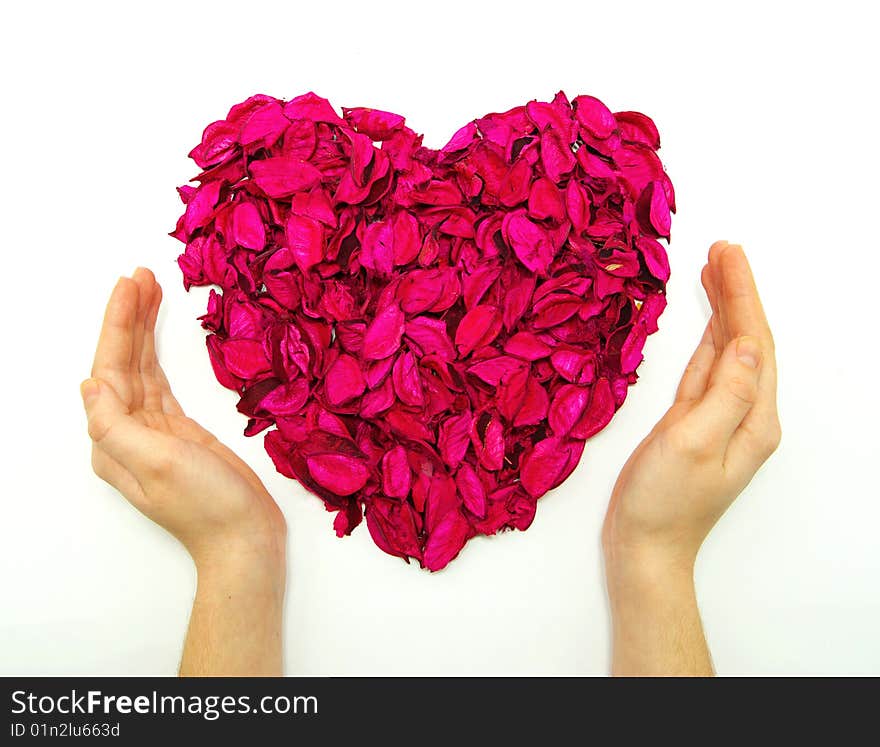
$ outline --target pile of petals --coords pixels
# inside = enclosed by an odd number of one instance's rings
[[[312,92],[287,102],[259,94],[231,108],[226,118],[209,125],[190,155],[202,172],[178,192],[186,208],[172,235],[187,245],[179,260],[185,287],[213,285],[203,323],[212,366],[219,382],[240,395],[238,410],[249,418],[245,434],[265,433],[265,446],[277,469],[323,499],[339,536],[348,535],[364,518],[375,543],[386,552],[437,570],[446,566],[472,537],[531,525],[539,496],[562,483],[579,463],[585,441],[607,425],[633,385],[645,342],[664,308],[669,267],[662,239],[669,238],[674,191],[658,157],[659,135],[651,118],[636,112],[613,112],[593,96],[567,97],[561,92],[549,103],[536,101],[465,124],[441,150],[428,149],[399,115],[368,108],[335,109]]]

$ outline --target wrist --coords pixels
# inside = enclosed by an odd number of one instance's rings
[[[193,554],[198,574],[197,589],[180,668],[181,676],[281,675],[283,650],[282,639],[285,581],[284,544],[274,535],[259,536],[239,534],[235,537],[214,536],[210,545]]]
[[[657,526],[623,516],[612,504],[606,516],[601,535],[606,571],[625,577],[653,577],[692,578],[697,553],[702,542],[694,533],[667,521],[668,526]]]
[[[213,537],[210,543],[190,551],[197,569],[199,590],[215,590],[225,593],[249,594],[282,600],[286,581],[286,538],[272,533],[229,537],[221,536]]]
[[[606,578],[609,596],[612,600],[634,596],[643,597],[655,594],[670,595],[680,593],[692,594],[694,569],[696,553],[679,544],[650,540],[603,536],[603,546]]]

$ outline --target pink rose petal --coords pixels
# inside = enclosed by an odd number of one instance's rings
[[[399,349],[404,329],[404,316],[398,305],[395,303],[388,306],[377,314],[365,332],[363,346],[363,354],[365,359],[370,360],[384,359],[392,355]]]
[[[350,495],[363,488],[369,477],[369,472],[365,465],[360,461],[344,455],[336,454],[319,454],[306,459],[309,472],[318,484],[335,494],[341,496]]]

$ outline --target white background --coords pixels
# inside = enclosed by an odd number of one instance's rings
[[[290,674],[604,674],[609,668],[609,624],[599,545],[600,525],[613,481],[627,455],[664,410],[708,314],[698,279],[709,243],[718,237],[745,244],[778,342],[783,445],[713,532],[698,561],[698,595],[714,659],[721,674],[880,674],[880,492],[877,488],[877,438],[878,126],[876,28],[858,4],[764,3],[483,3],[314,2],[173,4],[16,3],[4,5],[0,46],[2,69],[2,328],[3,457],[0,533],[0,673],[175,673],[194,588],[194,572],[185,551],[93,475],[77,385],[87,375],[104,303],[116,277],[143,263],[153,269],[167,292],[160,324],[160,355],[186,410],[243,455],[267,483],[288,518],[290,534],[285,666]],[[184,293],[175,259],[182,245],[167,236],[181,210],[174,188],[197,173],[186,157],[206,124],[255,91],[286,98],[313,89],[339,107],[365,105],[398,112],[436,148],[468,119],[538,98],[548,100],[557,90],[598,95],[614,109],[638,109],[656,118],[663,139],[661,155],[676,186],[679,209],[672,226],[670,302],[627,403],[608,429],[590,442],[578,469],[565,485],[543,498],[530,530],[471,542],[445,572],[432,575],[379,552],[364,527],[340,541],[319,501],[275,472],[260,439],[244,439],[234,396],[214,382],[196,316],[204,309],[208,289]]]

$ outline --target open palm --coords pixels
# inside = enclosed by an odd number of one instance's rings
[[[781,434],[776,402],[777,379],[774,342],[746,256],[740,246],[717,241],[712,247],[702,278],[713,314],[681,381],[674,404],[627,461],[614,488],[604,528],[606,546],[617,543],[663,546],[686,558],[687,564],[692,563],[705,536],[780,443]]]
[[[109,299],[90,377],[82,387],[92,441],[92,464],[96,474],[118,489],[136,508],[177,536],[194,555],[218,544],[217,539],[254,535],[284,537],[283,516],[259,478],[237,455],[191,418],[187,417],[174,396],[156,355],[154,330],[162,293],[151,271],[140,267],[131,278],[120,278]]]

